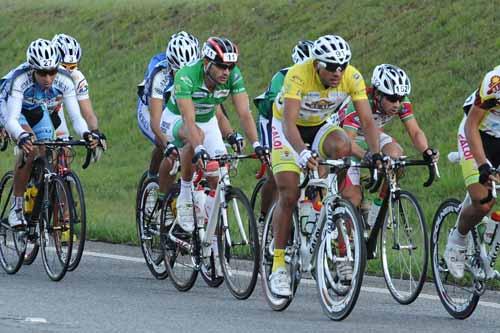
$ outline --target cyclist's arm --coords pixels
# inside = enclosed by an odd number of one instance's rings
[[[7,111],[5,127],[9,133],[13,138],[17,139],[21,133],[25,132],[19,123],[19,117],[21,113],[22,107],[23,97],[17,95],[10,95],[8,99],[7,106]]]
[[[82,116],[79,105],[75,94],[71,94],[63,97],[64,105],[65,105],[72,122],[73,127],[78,134],[82,137],[84,133],[90,131],[85,120]]]
[[[300,110],[300,99],[284,98],[283,124],[283,130],[285,137],[290,143],[295,151],[299,154],[304,150],[308,148],[307,147],[302,139],[300,133],[296,124],[299,114]]]
[[[419,126],[417,120],[414,118],[405,121],[404,124],[405,128],[411,139],[414,146],[418,151],[422,153],[428,148],[429,148],[427,139],[424,132],[422,130]]]
[[[161,145],[165,148],[168,142],[167,137],[163,133],[160,128],[161,119],[163,104],[163,99],[151,97],[149,100],[150,114],[150,125],[153,132],[155,136]]]
[[[88,127],[92,130],[97,130],[98,128],[98,121],[93,109],[90,99],[86,99],[82,100],[78,100],[81,112],[81,113],[83,117],[87,123]]]
[[[247,94],[248,93],[245,92],[232,95],[232,100],[234,104],[236,111],[238,114],[241,126],[244,130],[246,135],[252,144],[258,142],[257,132],[254,120],[249,107],[249,99]]]
[[[479,131],[479,127],[482,120],[488,111],[483,109],[476,105],[474,105],[469,112],[465,125],[465,135],[470,147],[471,152],[475,159],[478,166],[482,165],[487,161],[483,147],[482,142]]]
[[[232,133],[233,133],[233,130],[228,118],[225,116],[220,105],[216,105],[216,116],[219,128],[223,137],[225,138]]]
[[[366,151],[360,146],[356,143],[357,131],[345,130],[351,140],[351,154],[356,157],[360,159],[363,159],[365,155]]]
[[[353,101],[354,107],[358,114],[363,131],[371,152],[374,153],[380,153],[379,144],[379,132],[372,115],[371,107],[367,99],[362,99],[360,100]]]
[[[203,144],[202,138],[198,132],[195,120],[195,107],[193,102],[191,98],[177,98],[176,101],[179,110],[182,116],[183,121],[184,125],[184,130],[185,140],[191,144],[193,148]]]

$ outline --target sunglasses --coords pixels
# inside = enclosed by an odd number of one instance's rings
[[[223,63],[213,62],[215,66],[219,68],[220,69],[224,70],[229,69],[227,70],[232,71],[236,65],[236,63],[228,63],[230,64]]]
[[[62,65],[65,69],[70,70],[75,70],[78,66],[78,64],[74,63],[75,64],[67,63],[62,63]]]
[[[349,64],[348,62],[341,64],[331,63],[327,63],[320,61],[318,61],[319,66],[324,69],[330,72],[338,72],[336,71],[342,72],[346,69]]]
[[[37,70],[35,71],[37,75],[44,77],[47,76],[52,76],[56,75],[58,71],[57,68],[53,68],[55,69],[47,70]]]
[[[389,102],[394,103],[398,102],[402,102],[405,96],[396,95],[392,95],[384,94],[384,96]]]

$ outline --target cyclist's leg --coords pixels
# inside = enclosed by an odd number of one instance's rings
[[[272,204],[277,198],[276,187],[276,183],[273,174],[272,170],[268,169],[267,178],[264,184],[261,189],[261,210],[259,220],[263,222],[264,218],[269,210]],[[261,114],[259,117],[259,127],[260,141],[262,146],[272,148],[271,135],[272,121],[263,117]]]
[[[138,125],[141,132],[147,140],[151,142],[154,146],[149,167],[149,174],[150,176],[158,174],[159,168],[163,157],[162,153],[162,149],[160,145],[156,141],[155,136],[152,130],[150,123],[150,114],[147,105],[143,104],[141,100],[138,98],[137,109],[137,115]]]

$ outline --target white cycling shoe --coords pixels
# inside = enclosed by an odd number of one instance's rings
[[[350,282],[352,279],[353,270],[352,265],[348,262],[339,262],[337,265],[337,277],[338,275],[340,281],[343,282]]]
[[[18,228],[27,225],[27,223],[24,216],[22,208],[16,209],[13,206],[10,210],[8,218],[9,225],[14,228]]]
[[[288,297],[292,295],[292,292],[290,286],[291,280],[286,269],[284,268],[278,268],[276,272],[272,273],[269,278],[269,282],[270,289],[272,293],[278,296],[284,297]]]
[[[194,220],[193,203],[189,200],[185,201],[177,200],[176,204],[178,223],[181,228],[188,233],[192,233],[194,229]]]
[[[447,265],[448,269],[452,276],[456,278],[456,279],[460,279],[464,277],[465,259],[466,247],[451,243],[448,241],[445,251],[444,255],[444,259]]]

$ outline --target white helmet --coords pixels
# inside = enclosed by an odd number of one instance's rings
[[[197,38],[190,34],[184,31],[182,31],[173,35],[172,35],[166,49],[166,59],[169,64],[171,69],[177,70],[200,59],[200,53],[199,42]]]
[[[60,57],[56,47],[51,41],[43,39],[38,39],[32,42],[31,42],[27,50],[27,61],[32,68],[39,70],[49,70],[54,69],[58,67],[60,61]]]
[[[327,64],[337,64],[341,65],[348,64],[351,58],[351,52],[350,48],[348,44],[342,37],[334,35],[326,35],[317,39],[314,43],[312,50],[312,57],[316,60],[323,62]]]
[[[390,95],[394,95],[405,96],[410,94],[411,90],[411,84],[409,79],[405,71],[398,67],[393,65],[387,64],[382,64],[375,67],[371,80],[371,83],[374,88],[385,94]]]
[[[52,41],[56,46],[60,53],[62,63],[75,64],[79,62],[82,54],[82,51],[80,45],[76,39],[68,35],[64,34],[58,34],[53,37]]]
[[[292,52],[292,60],[295,64],[302,63],[307,60],[311,57],[311,50],[313,45],[313,41],[307,40],[301,40],[293,47]]]

